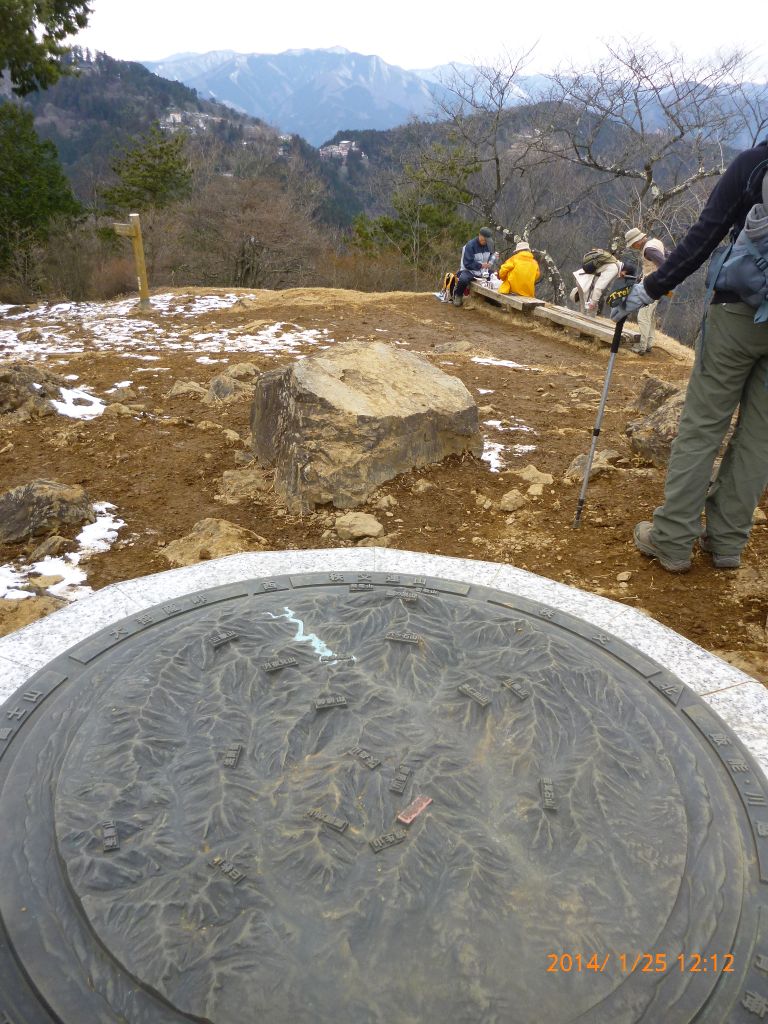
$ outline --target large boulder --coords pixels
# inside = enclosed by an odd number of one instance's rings
[[[424,357],[381,343],[348,342],[259,377],[252,412],[253,449],[263,465],[275,463],[275,488],[292,507],[330,503],[345,509],[361,504],[384,482],[415,467],[436,463],[450,454],[469,451],[478,456],[483,452],[476,405],[463,383],[430,364]]]
[[[12,489],[0,495],[0,544],[16,543],[35,536],[58,533],[63,527],[94,522],[96,518],[90,499],[82,486],[65,484],[53,481],[39,479]]]

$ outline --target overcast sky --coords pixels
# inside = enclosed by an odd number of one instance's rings
[[[575,0],[547,0],[542,5],[428,0],[389,0],[384,4],[360,0],[299,0],[257,5],[251,0],[93,0],[90,26],[75,39],[80,45],[104,51],[117,59],[156,60],[178,53],[226,49],[244,53],[278,53],[287,49],[341,46],[355,52],[378,55],[388,63],[419,70],[454,61],[472,63],[479,59],[491,60],[505,50],[514,53],[535,45],[530,71],[548,71],[561,62],[593,58],[601,53],[600,40],[609,35],[640,36],[663,47],[676,46],[691,59],[713,55],[719,47],[740,47],[754,52],[764,79],[768,64],[768,29],[765,0],[738,0],[729,8],[719,5],[711,15],[702,0],[669,0],[665,3],[576,4]],[[727,9],[733,10],[733,17],[724,16]]]

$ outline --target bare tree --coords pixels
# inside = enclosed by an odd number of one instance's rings
[[[596,203],[608,221],[611,234],[618,236],[627,225],[640,224],[651,230],[676,218],[675,204],[687,204],[691,197],[700,195],[697,185],[722,173],[729,160],[728,149],[749,125],[766,124],[765,90],[747,89],[744,72],[748,60],[741,50],[720,54],[713,60],[688,61],[680,52],[663,53],[647,43],[626,40],[607,44],[607,56],[588,68],[562,67],[551,76],[551,86],[536,129],[539,152],[596,172],[604,186]],[[742,101],[748,93],[752,106],[746,110]]]

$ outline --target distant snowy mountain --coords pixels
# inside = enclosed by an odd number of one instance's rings
[[[278,54],[239,54],[232,51],[215,51],[203,54],[179,54],[157,62],[145,62],[146,67],[161,77],[182,82],[206,98],[211,97],[268,122],[283,131],[300,134],[312,144],[319,145],[342,129],[385,129],[404,124],[412,115],[424,115],[433,109],[432,84],[419,74],[388,64],[376,56],[353,53],[341,47],[320,50],[291,50]]]

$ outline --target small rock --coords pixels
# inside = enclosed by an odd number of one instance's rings
[[[590,469],[590,479],[613,472],[614,468],[613,463],[620,458],[620,453],[614,450],[606,449],[596,453]],[[578,480],[582,480],[588,457],[584,452],[573,459],[564,476],[565,482],[572,482]]]
[[[491,417],[494,415],[495,411],[494,407],[490,405],[483,405],[478,408],[478,414],[481,419],[486,419]]]
[[[46,539],[39,545],[33,549],[29,556],[29,561],[33,563],[41,561],[47,557],[55,557],[62,554],[69,548],[73,546],[71,541],[64,537],[58,535],[54,535]]]
[[[540,472],[534,465],[530,464],[520,470],[511,469],[510,473],[517,476],[531,484],[538,484],[549,485],[553,484],[554,480],[553,476],[548,473]]]
[[[202,397],[207,394],[206,389],[194,381],[180,380],[175,382],[171,390],[166,397],[169,399],[192,396],[197,397]]]
[[[544,483],[534,483],[527,489],[527,494],[532,497],[541,497],[544,492]]]
[[[336,518],[334,528],[340,539],[357,541],[366,538],[379,538],[384,534],[385,528],[375,517],[367,513],[357,512],[351,512]]]
[[[229,429],[223,429],[222,436],[229,445],[234,445],[242,443],[242,439],[236,431]]]
[[[252,550],[263,550],[267,545],[266,539],[254,533],[225,520],[209,518],[197,522],[189,534],[166,545],[161,552],[164,558],[173,566],[186,566],[204,560]]]
[[[127,406],[118,402],[114,402],[105,407],[103,414],[104,418],[130,418],[135,414]]]
[[[208,420],[202,420],[196,424],[198,430],[205,431],[211,431],[220,429],[220,425],[212,421]]]
[[[618,574],[616,578],[619,583],[625,583],[629,581],[632,577],[632,572],[626,571]]]
[[[512,512],[516,511],[523,506],[526,502],[524,495],[517,489],[512,489],[503,495],[499,503],[499,510],[506,512]]]
[[[768,517],[764,511],[760,508],[756,508],[753,514],[752,520],[753,524],[764,524],[768,521]]]
[[[422,494],[434,488],[434,484],[426,480],[421,479],[416,481],[411,489],[413,494]]]
[[[218,493],[214,496],[214,500],[227,504],[236,504],[243,501],[261,497],[268,487],[268,483],[261,469],[256,467],[224,471],[219,487]]]
[[[44,591],[58,583],[63,581],[64,577],[60,575],[39,575],[31,574],[27,582],[28,587],[36,591]]]
[[[253,378],[259,374],[259,369],[252,363],[245,362],[231,365],[224,372],[225,375],[241,380]]]
[[[136,391],[129,387],[122,388],[118,388],[111,392],[110,391],[109,399],[110,403],[117,402],[121,402],[135,400],[139,397]]]
[[[390,495],[383,495],[373,502],[374,507],[382,511],[394,508],[398,503],[394,496]],[[332,521],[335,521],[332,516]]]

